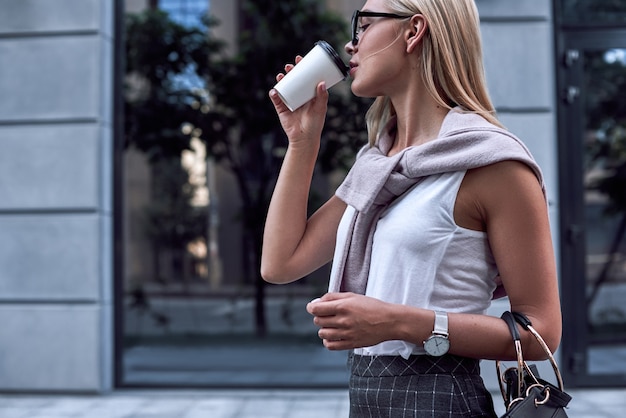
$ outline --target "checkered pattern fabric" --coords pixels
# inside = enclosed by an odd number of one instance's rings
[[[496,417],[491,396],[485,387],[480,374],[479,360],[449,355],[440,357],[420,356],[412,356],[407,360],[399,356],[363,356],[351,354],[348,361],[351,369],[350,388],[350,418],[380,418],[384,417],[395,418],[431,418],[456,417],[460,418],[477,417]]]

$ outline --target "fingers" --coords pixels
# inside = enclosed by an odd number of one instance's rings
[[[318,315],[313,318],[313,323],[320,328],[337,328],[342,326],[342,322],[341,322],[340,318],[334,315],[320,316]]]
[[[336,307],[331,302],[333,301],[324,301],[323,298],[311,302],[307,304],[306,309],[308,313],[312,315],[318,317],[335,315],[336,311]]]
[[[270,98],[278,114],[279,113],[284,112],[289,110],[280,97],[275,89],[271,89],[269,93]],[[296,66],[293,64],[286,64],[284,68],[285,68],[285,73],[280,73],[276,75],[276,81],[279,82],[284,78],[286,74],[292,70]],[[302,60],[302,57],[298,55],[295,60],[296,64]]]
[[[338,330],[330,329],[320,329],[318,333],[319,338],[323,340],[323,345],[330,350],[344,350],[356,348],[357,344],[356,341],[352,341],[350,337],[344,332]]]
[[[322,299],[318,298],[313,300],[306,305],[306,311],[310,314],[316,316],[318,311],[317,308],[317,304],[319,304],[321,300]]]
[[[287,72],[288,73],[294,66],[290,64],[289,64],[285,66],[285,73],[281,73],[277,74],[276,79],[277,83],[278,82],[284,78]]]
[[[316,95],[312,102],[312,108],[317,112],[323,112],[325,113],[328,102],[328,93],[326,83],[323,81],[316,86]],[[284,111],[289,110],[279,97],[276,91],[273,88],[269,93],[271,99],[276,109],[279,114]],[[280,73],[276,75],[276,81],[279,82],[304,58],[298,54],[295,59],[295,64],[290,63],[285,65],[285,73]]]
[[[317,298],[313,300],[306,305],[306,309],[309,314],[316,316],[331,316],[337,314],[337,304],[333,302],[350,298],[354,296],[354,294],[350,292],[341,292],[339,293],[327,293],[320,298]],[[326,91],[326,95],[328,94]]]
[[[308,312],[314,316],[313,321],[315,325],[319,327],[318,334],[319,338],[322,339],[325,347],[330,350],[344,350],[356,347],[356,343],[351,335],[353,331],[345,317],[341,315],[339,303],[343,300],[354,296],[354,293],[328,293],[320,298],[315,299],[308,303],[306,308]]]
[[[284,77],[286,73],[290,72],[295,66],[296,63],[297,64],[301,61],[303,57],[299,55],[295,57],[295,64],[291,64],[286,64],[284,68],[285,69],[285,73],[279,73],[276,78],[277,82],[278,81]]]
[[[347,350],[355,348],[353,345],[348,342],[342,340],[338,341],[333,341],[324,339],[323,344],[328,350],[333,351],[340,351]]]
[[[348,341],[342,340],[336,340],[321,338],[323,342],[323,345],[329,350],[335,351],[336,350],[344,350],[354,348]]]
[[[289,111],[288,107],[287,107],[278,94],[278,93],[275,89],[271,89],[269,93],[270,100],[271,100],[275,108],[277,113],[279,114],[286,111]]]

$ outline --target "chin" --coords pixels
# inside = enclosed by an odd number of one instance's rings
[[[354,95],[361,98],[374,98],[379,96],[382,94],[377,93],[374,91],[370,89],[364,88],[365,87],[356,82],[354,80],[351,86],[351,90]]]

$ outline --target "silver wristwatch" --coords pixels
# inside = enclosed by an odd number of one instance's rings
[[[446,312],[442,312],[436,311],[435,314],[434,329],[431,336],[424,342],[424,349],[429,356],[441,356],[447,353],[450,346],[448,330],[448,316]]]

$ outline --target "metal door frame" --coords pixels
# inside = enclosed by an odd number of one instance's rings
[[[582,133],[584,129],[583,84],[584,71],[582,57],[584,50],[601,50],[613,48],[626,48],[626,25],[619,27],[568,26],[559,23],[560,9],[559,2],[555,1],[555,29],[556,57],[558,138],[560,211],[560,249],[561,293],[563,316],[563,337],[561,347],[561,370],[568,387],[600,387],[623,386],[626,381],[626,374],[589,374],[588,369],[588,350],[590,339],[587,327],[586,274],[586,242],[583,176],[583,148]]]

